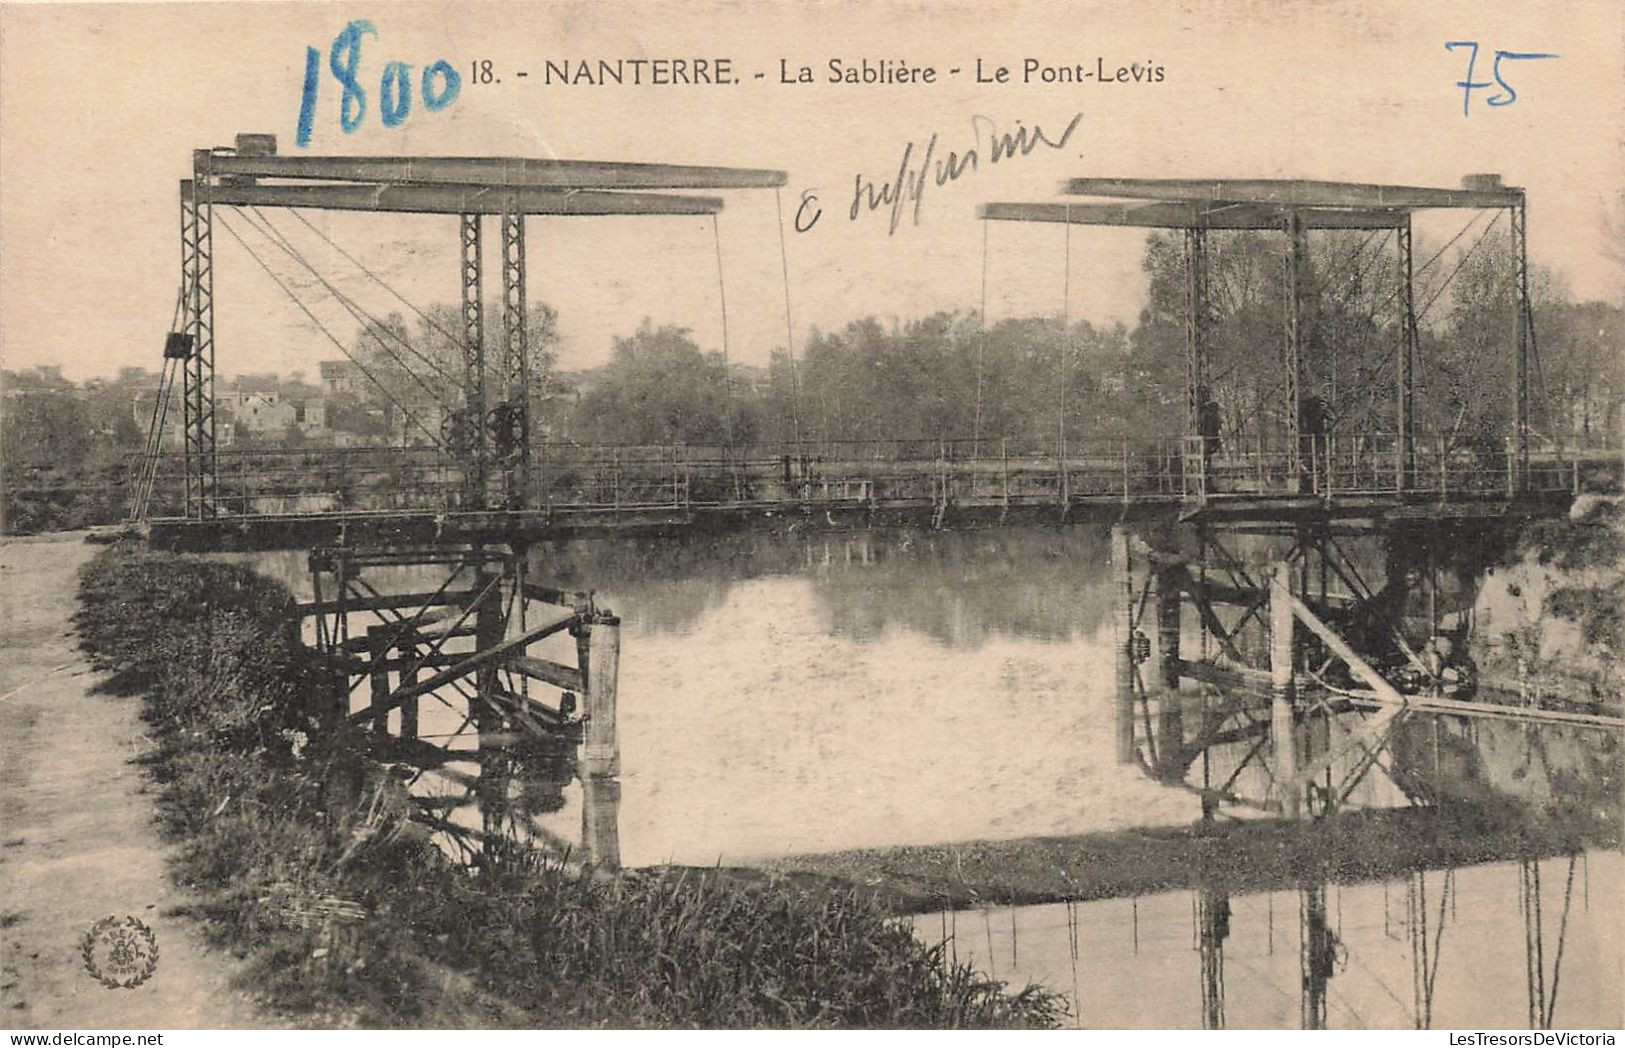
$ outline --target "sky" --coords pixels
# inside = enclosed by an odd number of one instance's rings
[[[562,367],[594,367],[644,318],[690,327],[701,346],[759,365],[776,345],[871,314],[889,321],[986,304],[989,318],[1044,312],[1132,325],[1144,300],[1141,231],[978,222],[975,207],[989,201],[1055,201],[1063,177],[1288,177],[1453,186],[1468,172],[1495,172],[1528,190],[1531,257],[1560,271],[1575,298],[1621,298],[1625,279],[1607,256],[1601,216],[1625,184],[1625,24],[1616,3],[1280,3],[778,2],[631,3],[12,5],[0,6],[0,360],[7,369],[57,363],[73,379],[158,364],[179,281],[178,189],[195,148],[230,144],[238,131],[275,133],[281,153],[548,157],[772,168],[788,172],[784,190],[729,191],[714,232],[709,218],[530,218],[529,294],[560,311]],[[219,373],[309,371],[338,352],[223,227],[235,228],[343,343],[352,340],[358,322],[239,216],[222,210],[215,234]],[[328,280],[373,314],[457,301],[457,223],[453,217],[310,213],[312,224],[394,289],[376,284],[290,214],[266,214]],[[546,85],[545,62],[638,58],[728,58],[739,83],[706,86]],[[891,182],[910,142],[916,161],[936,133],[936,157],[977,148],[980,163],[942,186],[932,181],[893,231],[886,210],[849,217],[857,181]],[[326,67],[334,37],[356,18],[377,29],[362,39],[357,75],[368,107],[352,132],[340,129],[340,84]],[[1516,101],[1492,107],[1478,90],[1463,113],[1466,50],[1451,41],[1479,42],[1475,79],[1488,80],[1496,50],[1559,56],[1502,62]],[[935,67],[934,84],[827,84],[830,60]],[[1022,83],[1027,60],[1052,68],[1162,67],[1161,82]],[[1040,127],[1053,139],[1081,113],[1065,145],[989,162],[988,131]],[[410,64],[413,105],[396,127],[379,119],[379,79],[388,61]],[[440,58],[462,73],[460,94],[437,112],[423,107],[418,72]],[[317,48],[321,65],[309,146],[296,147],[307,47]],[[1445,212],[1419,218],[1418,235],[1442,244],[1472,213]],[[823,213],[805,233],[793,227],[807,192]],[[1010,68],[1009,82],[976,83],[976,62]],[[806,64],[818,83],[780,84],[780,61],[793,75]],[[475,62],[492,62],[493,83],[474,83]],[[496,288],[497,256],[489,246],[487,289]]]

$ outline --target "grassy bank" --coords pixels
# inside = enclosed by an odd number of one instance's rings
[[[410,1026],[538,1026],[921,1027],[1053,1025],[1059,1000],[1038,990],[1012,993],[921,944],[868,896],[775,878],[755,884],[692,871],[658,871],[597,879],[580,877],[517,845],[499,852],[477,873],[449,861],[410,818],[404,786],[368,756],[365,731],[317,732],[305,713],[311,680],[309,663],[286,627],[293,601],[285,587],[236,566],[154,554],[123,544],[104,551],[82,572],[79,623],[83,646],[116,693],[141,696],[158,745],[152,769],[162,786],[162,828],[178,845],[174,873],[198,898],[193,908],[215,940],[247,961],[246,985],[273,1007],[311,1025]]]
[[[1199,887],[1220,888],[1232,894],[1273,890],[1305,883],[1352,883],[1402,877],[1417,868],[1442,869],[1527,856],[1569,854],[1584,847],[1618,847],[1618,827],[1576,822],[1539,822],[1521,817],[1513,807],[1449,807],[1345,812],[1313,823],[1272,819],[1187,827],[1103,832],[1079,835],[856,850],[785,858],[773,864],[774,871],[847,879],[866,885],[895,912],[920,913],[983,905],[1016,905],[1138,896]]]

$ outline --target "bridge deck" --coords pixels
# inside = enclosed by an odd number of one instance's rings
[[[1204,451],[1200,440],[1084,440],[1060,449],[1020,448],[994,441],[844,441],[731,448],[682,445],[625,447],[535,444],[524,495],[498,465],[481,499],[470,495],[456,460],[432,447],[259,450],[219,453],[210,514],[187,513],[178,469],[160,477],[151,522],[152,540],[162,545],[207,548],[363,540],[463,541],[645,532],[731,524],[750,518],[785,518],[832,526],[891,524],[963,525],[1079,517],[1193,519],[1286,523],[1304,519],[1393,521],[1551,513],[1583,490],[1619,490],[1620,462],[1617,452],[1534,448],[1523,465],[1497,451],[1417,442],[1402,475],[1392,442],[1358,437],[1309,441],[1298,457],[1263,442]],[[6,487],[12,495],[52,488],[12,475]]]

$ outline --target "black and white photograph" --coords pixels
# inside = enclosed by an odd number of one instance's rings
[[[1614,1045],[1625,1014],[1625,12],[1606,0],[1409,4],[1393,0],[728,0],[4,2],[0,12],[0,1013],[10,1045],[191,1045],[201,1030],[422,1041],[426,1031],[649,1030],[1074,1030],[1128,1044],[1150,1031],[1398,1031],[1431,1045]]]

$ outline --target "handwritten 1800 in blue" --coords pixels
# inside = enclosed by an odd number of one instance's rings
[[[1444,44],[1448,52],[1463,48],[1469,51],[1465,79],[1455,82],[1455,86],[1462,89],[1463,95],[1462,105],[1464,117],[1470,116],[1473,91],[1495,87],[1497,92],[1484,100],[1488,105],[1498,107],[1510,106],[1517,101],[1518,95],[1507,79],[1502,67],[1503,61],[1512,60],[1556,59],[1557,54],[1495,50],[1491,74],[1493,80],[1475,81],[1473,77],[1479,51],[1479,44],[1475,41],[1451,41]]]
[[[379,36],[376,26],[365,20],[355,20],[347,24],[331,42],[327,64],[332,76],[342,89],[339,101],[339,125],[345,134],[352,133],[364,123],[368,108],[368,94],[358,79],[364,35]],[[379,119],[385,127],[400,127],[410,115],[413,97],[412,65],[392,59],[385,64],[379,81],[377,99]],[[457,99],[461,88],[461,76],[446,60],[441,59],[424,66],[418,91],[424,108],[431,111],[444,109]],[[321,55],[317,48],[307,47],[303,85],[296,137],[297,147],[306,147],[310,139],[316,113],[321,75]]]

